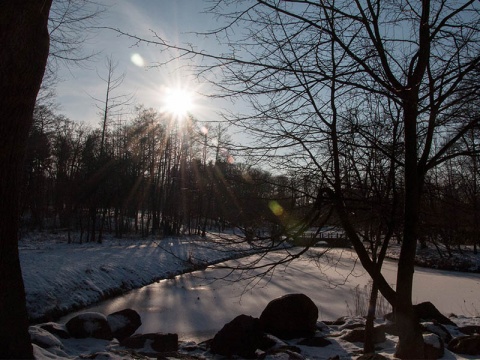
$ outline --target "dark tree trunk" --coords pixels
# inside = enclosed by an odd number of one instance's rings
[[[399,334],[399,341],[395,355],[402,359],[424,359],[424,347],[422,334],[418,320],[415,316],[412,303],[412,293],[415,257],[416,252],[418,219],[421,189],[423,180],[422,172],[418,169],[417,146],[417,131],[416,127],[417,109],[416,101],[408,99],[404,105],[405,145],[405,170],[404,219],[403,238],[400,256],[398,263],[395,314],[396,323]]]
[[[90,206],[89,213],[89,217],[91,221],[90,234],[90,238],[89,236],[88,241],[93,242],[95,242],[96,232],[96,226],[97,210],[95,206],[93,205],[94,206]]]
[[[374,332],[374,324],[378,295],[378,288],[375,279],[374,279],[370,293],[368,311],[366,320],[365,333],[364,350],[364,354],[375,353]]]
[[[28,135],[32,123],[33,109],[43,76],[49,51],[49,38],[47,26],[51,0],[26,0],[21,2],[11,1],[0,2],[0,76],[0,197],[1,201],[0,212],[0,358],[34,358],[28,330],[28,320],[25,301],[25,293],[18,255],[19,199],[23,163]]]

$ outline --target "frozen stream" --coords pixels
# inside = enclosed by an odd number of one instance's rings
[[[225,324],[241,313],[258,317],[268,302],[277,297],[290,293],[303,293],[309,296],[319,307],[319,319],[331,320],[347,314],[354,310],[353,301],[353,289],[358,285],[361,290],[368,283],[369,278],[351,251],[330,251],[319,263],[304,257],[294,261],[287,266],[279,266],[268,277],[252,280],[249,276],[252,272],[244,273],[236,272],[231,275],[227,269],[212,268],[161,281],[91,307],[81,311],[95,311],[107,314],[126,308],[134,309],[141,315],[143,323],[137,333],[160,332],[171,332],[178,333],[181,339],[199,341],[211,337]],[[415,273],[414,294],[414,302],[432,301],[440,311],[447,315],[451,313],[480,317],[480,276],[476,274],[460,273],[417,268]],[[388,260],[384,265],[383,273],[391,285],[395,283],[396,263]],[[262,260],[262,264],[281,258],[281,254],[275,253]],[[244,263],[253,258],[227,261],[231,267]],[[60,320],[65,323],[76,312]]]

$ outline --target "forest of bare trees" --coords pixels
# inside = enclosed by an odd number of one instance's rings
[[[80,234],[80,241],[101,241],[103,231],[107,231],[121,238],[124,234],[155,235],[204,234],[207,229],[222,229],[226,227],[261,228],[272,216],[267,203],[273,199],[283,203],[300,202],[305,195],[283,177],[279,177],[235,161],[226,144],[220,138],[229,139],[221,125],[215,125],[209,130],[192,117],[179,121],[155,110],[138,107],[130,120],[118,121],[107,128],[90,129],[56,114],[44,106],[38,106],[34,114],[34,124],[30,133],[27,151],[22,198],[22,230],[54,230],[73,231]]]
[[[325,179],[320,176],[308,175],[299,169],[278,174],[233,159],[235,148],[222,125],[213,124],[209,132],[192,116],[181,122],[172,119],[168,114],[138,106],[135,113],[111,124],[102,138],[103,127],[91,128],[68,119],[41,104],[34,110],[34,122],[28,141],[22,196],[22,232],[38,230],[63,231],[75,233],[74,241],[101,241],[104,231],[119,238],[126,235],[160,235],[200,234],[205,231],[237,227],[242,231],[286,231],[314,207],[318,189],[325,185]],[[478,219],[479,155],[472,153],[450,159],[437,168],[427,179],[420,217],[420,244],[438,246],[442,256],[449,257],[451,250],[471,244],[477,252],[480,236],[476,223]],[[371,249],[378,247],[377,238],[383,238],[389,225],[391,235],[398,241],[402,239],[401,220],[401,195],[404,191],[400,174],[393,172],[393,165],[386,155],[367,145],[359,149],[352,146],[356,138],[361,138],[362,132],[350,132],[350,145],[345,144],[343,151],[346,157],[345,200],[358,233]],[[469,147],[476,147],[477,129],[468,133],[462,140]],[[378,122],[370,135],[380,141],[385,129]],[[329,217],[327,225],[342,226],[334,213]],[[322,225],[324,219],[320,216],[312,226]],[[282,217],[271,205],[281,209]],[[361,165],[366,171],[357,170]]]

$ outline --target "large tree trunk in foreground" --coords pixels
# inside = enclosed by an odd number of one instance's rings
[[[0,1],[0,140],[0,312],[0,358],[4,359],[32,358],[33,354],[28,329],[28,320],[25,302],[25,294],[18,253],[19,199],[21,184],[21,178],[27,138],[32,122],[33,110],[45,69],[49,48],[49,38],[47,26],[51,0],[24,0],[20,1]]]

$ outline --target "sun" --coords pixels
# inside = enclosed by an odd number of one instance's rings
[[[174,88],[166,88],[162,98],[163,104],[163,110],[168,113],[176,117],[181,118],[185,117],[193,110],[194,106],[194,96],[193,92],[186,89],[179,87]]]

